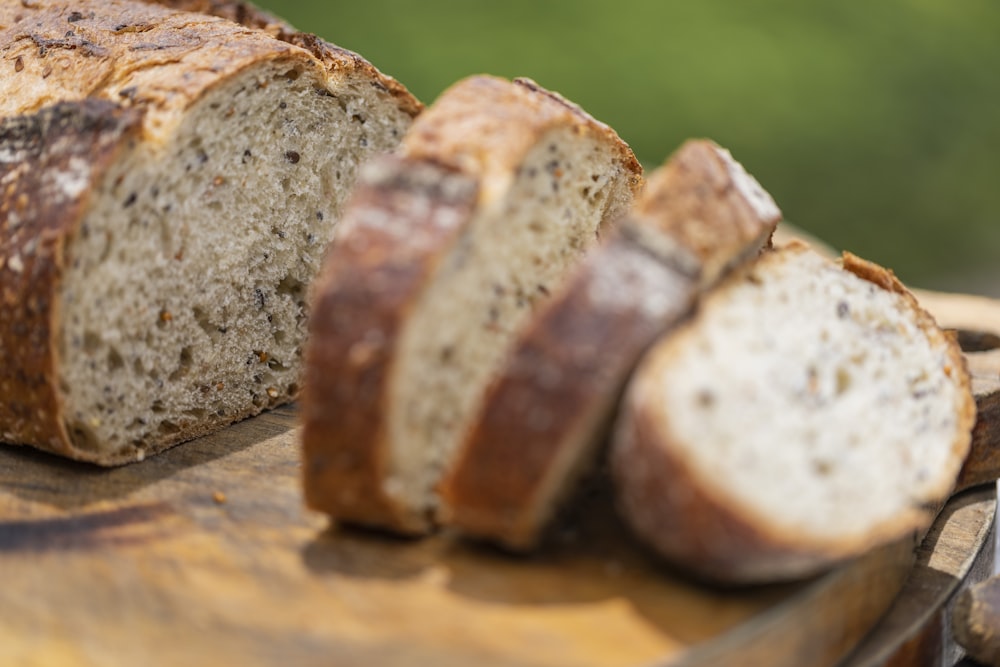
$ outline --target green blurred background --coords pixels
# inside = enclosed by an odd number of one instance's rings
[[[879,2],[687,0],[617,2],[518,0],[486,4],[459,0],[317,2],[262,0],[263,5],[303,29],[359,52],[428,103],[455,80],[477,72],[529,77],[563,94],[618,130],[648,169],[660,164],[686,137],[704,136],[724,144],[772,192],[788,219],[833,244],[892,267],[906,281],[915,285],[1000,295],[1000,4],[994,0],[883,0]]]

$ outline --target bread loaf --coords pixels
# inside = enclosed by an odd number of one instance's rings
[[[609,224],[626,210],[640,183],[640,167],[629,149],[612,131],[560,97],[526,80],[509,81],[475,76],[451,87],[418,119],[404,139],[399,156],[368,171],[345,215],[343,236],[327,258],[318,284],[302,409],[306,499],[311,506],[340,519],[418,535],[432,528],[437,502],[434,490],[510,340]]]
[[[769,239],[781,214],[771,199],[728,153],[709,141],[689,141],[651,178],[620,229],[578,267],[564,286],[544,305],[517,339],[498,378],[493,382],[441,488],[447,521],[467,533],[519,550],[534,547],[562,498],[570,494],[578,477],[594,463],[626,377],[651,340],[686,315],[700,290],[714,283],[732,265],[757,254]]]
[[[24,3],[5,0],[0,3],[0,62],[4,66],[0,134],[0,327],[0,438],[104,465],[135,460],[294,398],[300,385],[301,352],[308,314],[306,294],[360,165],[368,156],[395,148],[421,105],[400,86],[360,58],[314,39],[310,50],[223,19],[122,0]]]
[[[975,410],[963,358],[953,338],[942,332],[890,272],[846,253],[839,267],[798,243],[770,253],[708,297],[693,320],[651,348],[630,383],[610,456],[622,513],[639,536],[667,559],[704,577],[730,583],[751,583],[805,576],[878,545],[926,528],[951,490],[968,449]]]

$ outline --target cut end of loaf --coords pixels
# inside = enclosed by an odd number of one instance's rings
[[[60,386],[65,424],[77,458],[108,464],[131,461],[294,398],[298,391],[307,313],[307,292],[360,163],[370,154],[391,149],[408,125],[409,115],[385,103],[366,80],[341,80],[334,92],[314,63],[304,58],[274,61],[250,68],[213,89],[193,105],[166,144],[133,143],[91,196],[90,207],[67,251],[68,265],[61,289]]]
[[[801,245],[766,254],[742,279],[728,283],[711,297],[690,325],[652,350],[629,392],[628,409],[614,453],[624,511],[639,533],[667,556],[711,576],[738,580],[799,575],[927,526],[933,506],[948,495],[968,447],[973,405],[960,352],[905,291],[889,289],[831,263]],[[684,494],[704,499],[696,519],[675,515]],[[663,478],[657,483],[648,478],[659,470]],[[654,473],[642,470],[650,462]]]

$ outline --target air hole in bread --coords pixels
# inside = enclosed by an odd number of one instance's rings
[[[108,372],[113,373],[124,367],[124,360],[119,352],[114,348],[109,348],[107,358]]]
[[[100,449],[100,444],[97,437],[92,429],[83,424],[77,423],[72,426],[69,430],[69,434],[73,441],[75,446],[87,451],[96,451]]]
[[[158,430],[162,433],[167,434],[174,434],[180,432],[181,428],[179,425],[169,420],[165,420],[160,422],[158,426]]]

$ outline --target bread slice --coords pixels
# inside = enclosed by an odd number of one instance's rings
[[[689,141],[652,177],[619,231],[587,258],[557,294],[543,306],[515,342],[501,373],[493,383],[441,489],[446,518],[464,532],[520,550],[535,547],[561,499],[569,495],[580,475],[594,464],[609,421],[629,372],[656,335],[683,319],[700,291],[715,282],[729,267],[760,252],[781,216],[774,202],[728,153],[710,141]]]
[[[306,500],[311,506],[337,518],[415,535],[432,528],[437,501],[434,489],[513,336],[607,226],[626,210],[640,184],[640,166],[629,149],[612,131],[560,97],[527,80],[508,81],[482,76],[469,78],[450,88],[413,124],[397,157],[368,171],[345,216],[344,235],[328,257],[318,287],[302,409]]]
[[[702,576],[727,583],[755,583],[810,575],[838,561],[926,528],[952,488],[968,449],[975,408],[963,359],[954,338],[944,333],[890,272],[847,253],[839,266],[797,243],[765,255],[749,270],[708,297],[694,320],[652,347],[630,383],[610,456],[621,510],[637,534],[667,559]]]
[[[404,88],[355,55],[345,56],[336,48],[308,50],[222,19],[123,1],[39,2],[0,2],[0,49],[8,66],[0,132],[0,352],[0,439],[106,465],[130,462],[294,398],[300,385],[301,353],[308,313],[306,294],[362,161],[395,147],[421,106]]]

